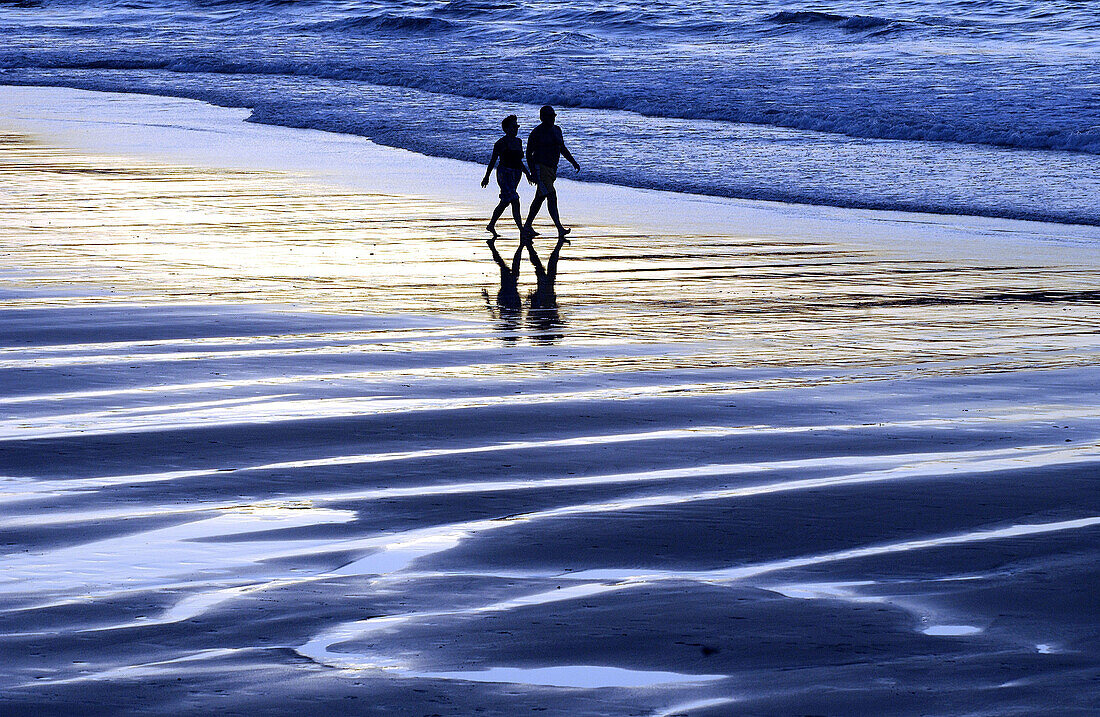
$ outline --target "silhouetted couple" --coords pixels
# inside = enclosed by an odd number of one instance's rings
[[[495,143],[490,161],[482,182],[483,187],[487,186],[493,169],[497,164],[497,181],[500,188],[500,200],[487,227],[494,239],[499,236],[494,225],[510,204],[522,240],[536,235],[532,223],[545,201],[560,238],[571,231],[562,225],[558,211],[555,183],[559,161],[562,156],[579,172],[580,167],[565,145],[561,129],[555,124],[556,114],[553,108],[547,105],[540,109],[541,123],[530,133],[527,144],[525,166],[523,144],[518,135],[519,125],[516,115],[510,115],[501,122],[505,135]],[[518,189],[519,181],[523,175],[537,188],[525,223],[521,218]],[[537,258],[532,249],[532,261]]]

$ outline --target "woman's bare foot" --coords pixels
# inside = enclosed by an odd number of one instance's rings
[[[486,229],[492,236],[492,240],[496,240],[501,235],[495,230],[495,225],[491,224],[487,225]]]

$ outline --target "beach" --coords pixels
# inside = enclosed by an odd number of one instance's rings
[[[1100,705],[1097,677],[1100,412],[1096,405],[1100,279],[1095,270],[1096,226],[787,204],[580,182],[563,170],[559,191],[572,242],[561,249],[555,310],[502,310],[484,226],[496,198],[476,164],[381,146],[351,135],[248,123],[249,112],[182,99],[53,88],[0,86],[0,536],[0,714],[311,714],[490,715],[1094,714]],[[548,221],[534,244],[545,260],[554,243]],[[520,272],[521,297],[535,287],[528,261]],[[510,229],[497,245],[508,258],[518,242]]]

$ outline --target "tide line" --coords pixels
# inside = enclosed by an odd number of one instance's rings
[[[558,576],[577,583],[567,588],[558,588],[472,608],[394,615],[344,623],[324,631],[297,648],[297,652],[319,664],[342,669],[396,669],[416,673],[411,667],[384,655],[340,651],[333,649],[338,645],[358,640],[381,631],[390,633],[411,622],[451,617],[475,615],[572,600],[673,580],[683,580],[718,583],[738,581],[787,570],[896,553],[1046,534],[1100,526],[1100,515],[1084,518],[1047,523],[1023,524],[885,544],[710,571],[662,571],[586,570]],[[444,676],[448,673],[430,673],[435,676]],[[457,674],[456,679],[469,679]]]

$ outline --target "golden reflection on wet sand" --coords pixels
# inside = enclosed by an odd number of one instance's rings
[[[492,321],[481,292],[492,290],[496,272],[484,243],[483,221],[449,205],[422,198],[358,194],[281,173],[200,169],[76,153],[10,134],[0,137],[0,244],[6,263],[41,287],[51,285],[72,292],[64,297],[8,298],[0,306],[88,302],[242,302],[288,304],[322,311],[455,316],[495,325],[502,338],[523,342],[546,335],[567,345],[666,343],[669,349],[641,359],[603,357],[626,368],[715,365],[878,365],[996,358],[1038,366],[1067,366],[1090,360],[1100,319],[1100,279],[1090,266],[1029,265],[1025,258],[999,266],[951,261],[915,261],[887,248],[877,251],[817,242],[783,243],[756,236],[649,235],[618,226],[579,226],[563,252],[558,290],[563,326],[540,326],[534,322]],[[531,289],[534,277],[527,264],[520,285]]]

